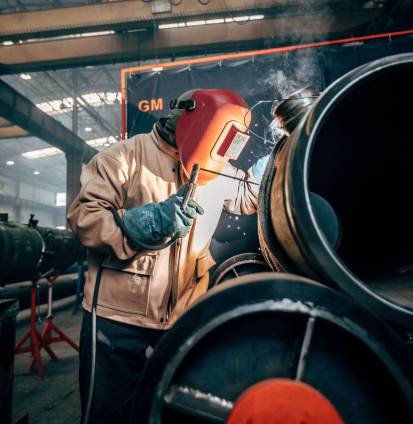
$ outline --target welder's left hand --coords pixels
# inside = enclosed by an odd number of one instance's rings
[[[252,166],[252,173],[255,179],[258,183],[260,183],[263,175],[270,155],[269,154],[267,155],[262,157],[257,160]]]

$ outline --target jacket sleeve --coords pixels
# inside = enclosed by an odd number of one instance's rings
[[[115,208],[122,217],[124,212],[123,206],[126,196],[127,186],[129,181],[127,160],[122,156],[118,157],[106,152],[95,156],[82,172],[81,177],[81,187],[80,192],[71,205],[68,212],[67,218],[71,228],[85,247],[98,250],[115,255],[120,260],[126,260],[131,258],[137,253],[130,244],[120,228],[116,223],[110,208]]]
[[[243,180],[244,181],[232,180],[226,177],[226,198],[224,202],[224,208],[229,212],[239,215],[250,215],[256,213],[258,201],[259,185],[257,185],[252,173],[251,170],[245,171],[238,169],[231,165],[228,165],[224,172],[227,174]]]

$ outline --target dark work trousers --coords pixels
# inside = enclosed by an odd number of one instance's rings
[[[145,352],[148,346],[154,346],[165,331],[132,326],[103,318],[97,316],[96,361],[93,398],[89,422],[95,424],[115,423],[120,424],[131,422],[139,423],[139,417],[131,417],[132,405],[138,393],[138,386],[146,359]],[[91,351],[91,316],[89,312],[83,311],[83,318],[80,339],[80,353],[79,378],[82,414],[82,418],[86,409],[90,377]]]

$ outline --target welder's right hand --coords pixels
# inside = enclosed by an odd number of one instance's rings
[[[165,201],[158,204],[158,213],[160,224],[160,231],[161,237],[170,237],[176,234],[182,237],[187,235],[193,222],[197,214],[203,215],[204,211],[203,209],[195,200],[190,199],[184,209],[181,209],[182,202],[188,185],[184,185],[179,189],[177,193],[171,196]]]
[[[124,224],[129,236],[138,246],[139,242],[148,243],[155,243],[167,237],[171,237],[177,234],[182,237],[188,233],[193,221],[197,214],[203,215],[204,211],[200,205],[192,199],[188,201],[187,207],[183,210],[181,210],[182,201],[186,190],[186,186],[182,186],[178,192],[159,204],[151,203],[143,205],[127,210],[123,217]]]

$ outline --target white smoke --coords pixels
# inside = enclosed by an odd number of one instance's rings
[[[283,70],[277,70],[271,69],[268,75],[264,80],[264,84],[269,87],[274,95],[274,100],[281,100],[286,98],[294,92],[298,90],[298,85],[291,79],[289,79]]]
[[[293,54],[286,55],[280,60],[279,69],[275,68],[271,69],[265,77],[259,82],[268,88],[269,96],[274,99],[274,106],[283,100],[288,98],[300,89],[310,86],[320,86],[321,76],[322,73],[320,69],[319,61],[316,50],[310,48],[295,51]],[[284,134],[277,121],[273,118],[266,133],[271,137],[273,143],[276,144],[282,135]]]
[[[268,87],[275,100],[280,101],[287,98],[300,89],[315,83],[315,81],[317,86],[320,78],[320,70],[318,58],[316,52],[311,49],[303,49],[295,52],[293,58],[289,54],[282,62],[281,69],[271,69],[268,74],[261,82],[264,86]]]

